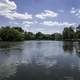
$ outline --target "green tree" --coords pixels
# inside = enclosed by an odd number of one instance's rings
[[[55,34],[51,34],[50,37],[51,40],[55,40]]]
[[[36,33],[35,38],[39,40],[45,39],[44,38],[44,34],[40,32]]]
[[[6,41],[20,41],[24,39],[24,35],[20,32],[19,31],[9,27],[2,27],[0,30],[0,36],[1,40]]]
[[[55,40],[62,40],[62,35],[60,33],[56,33],[54,34],[55,36]]]
[[[76,26],[76,39],[80,39],[80,24],[77,28]]]
[[[24,33],[25,37],[25,40],[34,40],[35,39],[35,35],[31,32],[26,32]]]
[[[43,34],[43,40],[50,40],[51,38],[50,34]]]
[[[24,30],[20,27],[13,27],[13,29],[18,30],[20,32],[24,32]]]
[[[65,27],[63,31],[63,40],[70,40],[74,39],[74,29],[71,27]]]

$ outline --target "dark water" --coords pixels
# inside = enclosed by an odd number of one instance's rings
[[[80,80],[80,43],[78,42],[65,42],[59,41],[61,42],[57,41],[27,41],[23,42],[0,42],[0,80]]]

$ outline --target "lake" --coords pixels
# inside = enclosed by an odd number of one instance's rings
[[[0,42],[0,80],[80,80],[80,43],[78,42],[74,42],[64,41],[66,42],[60,41],[26,41],[22,42]]]

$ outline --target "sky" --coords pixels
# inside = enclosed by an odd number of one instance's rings
[[[0,0],[0,26],[17,26],[21,27],[26,31],[32,32],[37,33],[35,32],[51,33],[57,33],[55,32],[61,33],[63,31],[64,27],[75,26],[75,27],[79,24],[80,20],[80,0]]]

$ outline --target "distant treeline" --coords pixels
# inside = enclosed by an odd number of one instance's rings
[[[77,26],[75,30],[74,27],[70,26],[72,27],[65,27],[62,33],[58,33],[48,34],[44,34],[41,32],[39,32],[35,34],[31,32],[26,32],[20,27],[15,27],[5,26],[0,28],[0,41],[17,41],[30,40],[80,40],[80,24],[78,27]]]

